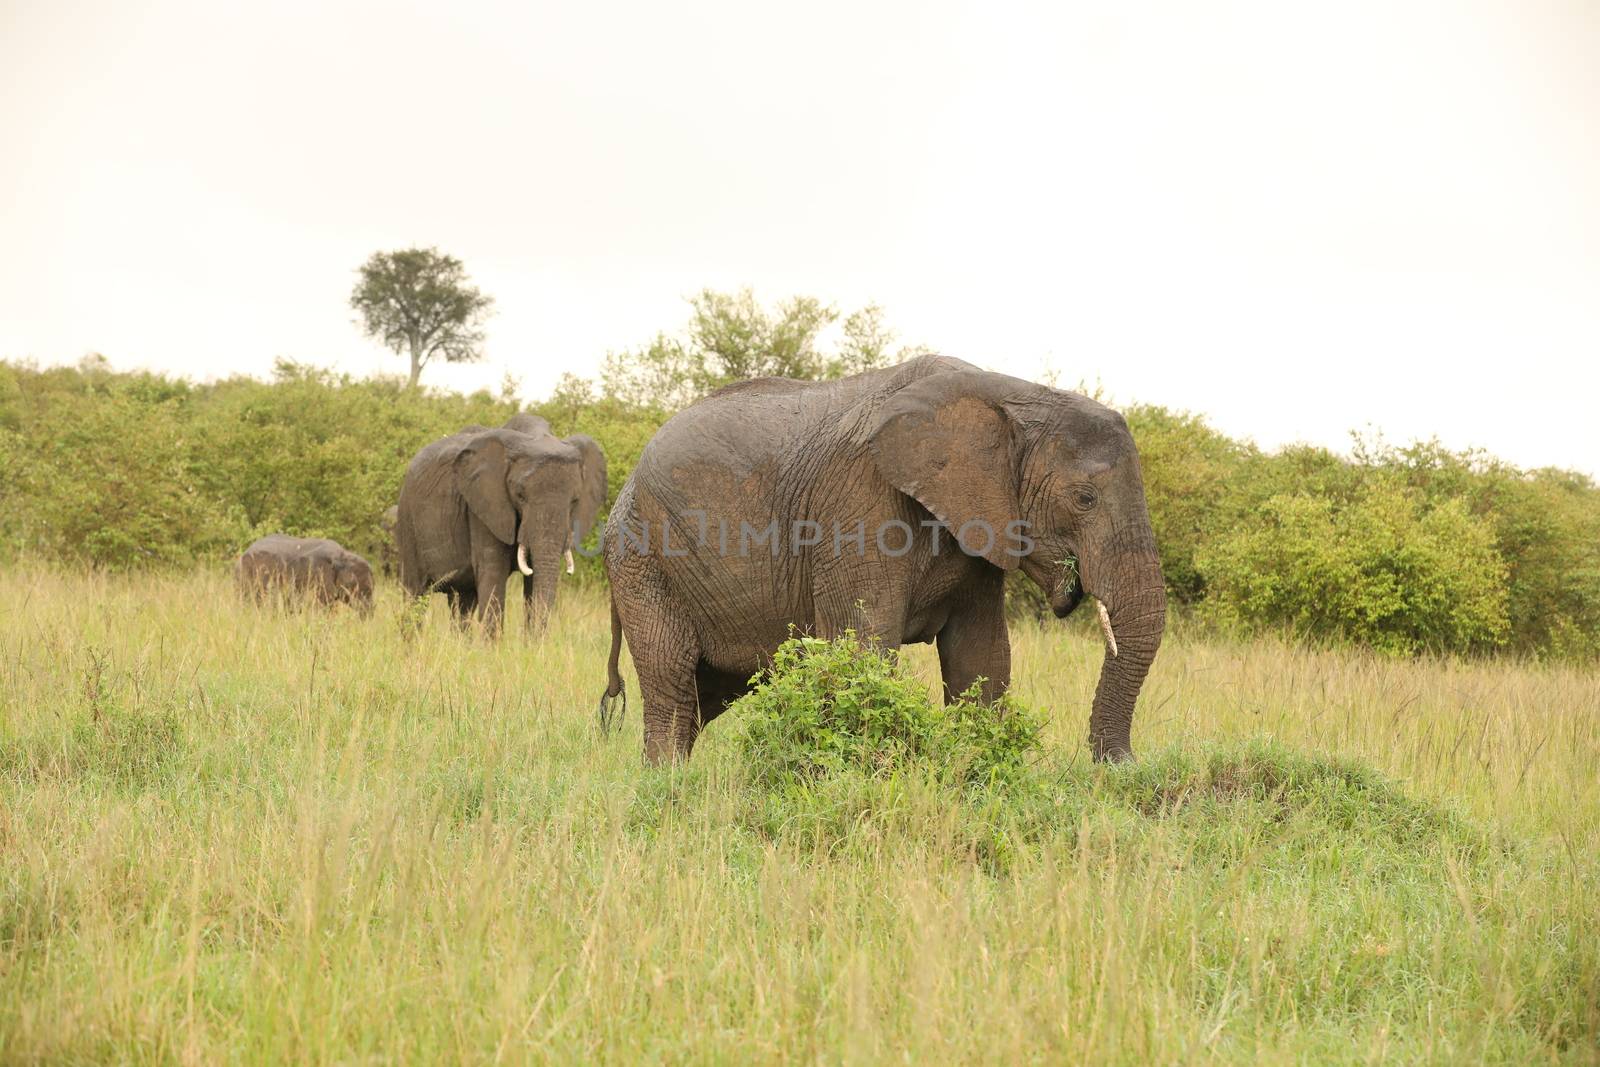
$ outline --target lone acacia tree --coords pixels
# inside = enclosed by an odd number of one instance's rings
[[[416,388],[422,368],[436,355],[448,362],[470,362],[481,358],[484,336],[483,323],[492,308],[493,299],[470,284],[461,261],[434,248],[412,248],[374,254],[359,269],[359,278],[350,298],[350,305],[360,314],[365,335],[377,338],[398,354],[409,353],[410,362],[409,388]]]

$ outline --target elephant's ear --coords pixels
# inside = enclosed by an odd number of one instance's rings
[[[988,395],[988,374],[954,371],[923,377],[888,397],[869,430],[868,449],[877,469],[896,488],[917,500],[957,536],[966,527],[961,547],[1003,569],[1015,569],[1019,561],[1013,523],[1019,520],[1017,455],[1010,420],[998,398]]]
[[[515,543],[517,516],[507,488],[508,458],[504,445],[492,437],[482,437],[470,444],[458,454],[453,464],[457,485],[471,512],[485,524],[497,539],[508,545]]]
[[[573,518],[575,540],[580,540],[588,534],[600,510],[605,506],[608,490],[606,458],[599,445],[587,435],[575,434],[563,440],[578,451],[582,462],[581,482],[576,513]]]

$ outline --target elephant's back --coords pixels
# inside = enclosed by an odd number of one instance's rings
[[[661,426],[642,452],[636,473],[648,484],[653,479],[672,480],[673,471],[715,468],[742,479],[791,452],[811,421],[808,416],[816,407],[814,394],[834,383],[816,383],[777,378],[764,378],[738,382],[725,387],[681,410]]]
[[[873,408],[884,397],[926,375],[952,369],[977,369],[957,359],[927,354],[903,363],[834,380],[818,381],[770,377],[743,380],[726,385],[678,412],[660,428],[644,450],[640,465],[669,463],[673,465],[708,463],[740,476],[792,459],[809,462],[808,450],[829,446],[844,435],[836,432],[863,410]]]
[[[235,565],[235,580],[242,585],[266,586],[284,582],[294,583],[303,578],[307,557],[302,550],[304,539],[282,534],[273,534],[259,538],[246,548]]]
[[[298,554],[305,540],[287,534],[270,534],[257,539],[246,548],[240,559],[256,562],[271,560],[283,560]]]
[[[350,553],[338,542],[325,538],[306,538],[284,534],[271,534],[258,539],[247,548],[243,555],[247,557],[292,558],[331,558]]]

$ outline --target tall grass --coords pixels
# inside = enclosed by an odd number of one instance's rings
[[[1019,816],[989,813],[981,793],[959,802],[910,775],[894,779],[829,829],[757,825],[728,721],[712,725],[688,767],[654,772],[641,768],[637,686],[621,738],[601,739],[594,726],[609,620],[599,595],[569,587],[542,642],[458,635],[435,604],[418,639],[402,644],[392,590],[374,616],[251,609],[236,602],[224,573],[116,578],[26,566],[0,573],[0,1050],[0,1061],[150,1062],[452,1060],[1275,1062],[1600,1060],[1600,677],[1572,668],[1389,659],[1264,643],[1223,645],[1174,634],[1149,678],[1135,730],[1138,764],[1095,769],[1083,743],[1100,644],[1073,626],[1015,630],[1016,695],[1047,715],[1052,787]],[[1001,861],[972,845],[973,820],[1015,835]],[[906,654],[930,686],[938,673],[930,648]]]

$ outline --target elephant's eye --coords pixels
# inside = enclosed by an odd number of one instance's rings
[[[1095,507],[1098,501],[1097,495],[1091,486],[1082,485],[1073,487],[1070,491],[1069,498],[1075,511],[1082,513],[1090,511]]]

